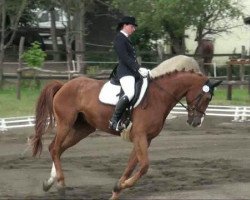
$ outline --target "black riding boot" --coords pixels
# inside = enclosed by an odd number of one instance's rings
[[[109,122],[109,128],[117,131],[121,131],[122,129],[122,127],[119,127],[119,122],[121,118],[121,117],[129,103],[129,100],[127,96],[123,96],[118,102],[116,106],[115,110],[112,117]]]

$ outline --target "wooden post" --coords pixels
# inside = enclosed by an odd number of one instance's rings
[[[243,64],[240,65],[239,73],[240,77],[240,81],[244,81],[245,69],[245,65]]]
[[[247,54],[247,52],[245,46],[243,45],[241,49],[241,58],[243,62],[242,63],[239,67],[239,69],[240,81],[244,81],[245,71],[245,61]],[[243,85],[241,85],[240,88],[243,89]]]
[[[23,53],[24,45],[25,37],[22,36],[20,40],[19,47],[19,62],[18,69],[20,70],[22,67],[22,58],[21,58]],[[17,71],[17,87],[16,96],[19,101],[21,98],[21,81],[22,73],[21,71]]]
[[[248,79],[248,93],[250,96],[250,76]]]
[[[240,81],[244,81],[245,80],[244,76],[245,78],[245,64],[242,64],[238,67],[240,67],[239,72],[240,77]],[[244,85],[241,85],[240,88],[243,89],[244,87]]]
[[[227,90],[227,100],[232,100],[232,84],[230,84],[230,82],[232,79],[232,67],[233,67],[231,63],[229,61],[227,69],[227,79],[228,83]]]

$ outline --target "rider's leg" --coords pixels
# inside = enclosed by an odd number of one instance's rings
[[[134,96],[135,92],[135,77],[131,76],[125,76],[121,78],[120,81],[121,86],[124,92],[124,96],[125,94],[128,98],[130,102]]]
[[[125,76],[120,79],[120,83],[122,88],[124,92],[124,96],[119,100],[117,104],[114,112],[112,117],[110,121],[110,128],[115,130],[117,131],[121,131],[121,127],[119,127],[119,122],[123,113],[134,96],[135,90],[135,78],[132,76]]]

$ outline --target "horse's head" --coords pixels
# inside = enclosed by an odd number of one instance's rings
[[[200,86],[195,86],[190,89],[187,93],[186,98],[187,104],[188,118],[187,123],[192,126],[196,127],[201,125],[205,114],[205,112],[212,98],[214,90],[215,87],[221,84],[222,81],[213,81],[208,79],[204,85]]]

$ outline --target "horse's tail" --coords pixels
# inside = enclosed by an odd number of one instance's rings
[[[34,158],[39,152],[39,156],[41,154],[42,150],[42,136],[46,133],[48,128],[52,128],[52,127],[54,123],[53,104],[53,100],[54,96],[63,85],[62,83],[58,81],[54,81],[45,86],[40,95],[36,106],[35,133],[34,137],[32,138],[33,154]]]

